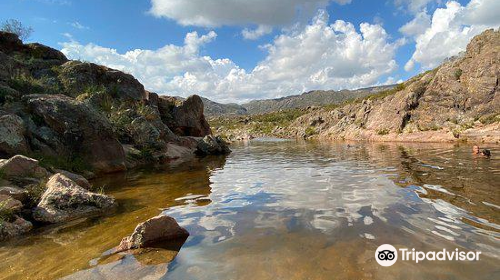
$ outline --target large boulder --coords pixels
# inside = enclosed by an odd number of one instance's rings
[[[0,222],[0,241],[6,240],[6,239],[26,233],[31,230],[33,226],[30,222],[25,220],[21,217],[15,216],[12,221],[6,221]]]
[[[9,159],[0,161],[0,173],[4,178],[11,179],[21,179],[26,177],[35,178],[42,178],[47,176],[48,174],[47,170],[40,166],[38,161],[34,159],[21,155],[16,155]]]
[[[201,155],[225,155],[231,153],[231,151],[229,148],[227,143],[219,136],[213,137],[215,136],[209,135],[202,138],[204,139],[199,140],[196,151],[196,154]]]
[[[24,99],[32,113],[43,120],[43,125],[48,127],[57,134],[64,146],[65,150],[70,151],[72,155],[65,155],[69,158],[76,156],[83,159],[97,172],[106,173],[125,170],[125,155],[122,147],[113,132],[112,127],[107,118],[89,106],[72,98],[62,95],[27,95]]]
[[[150,219],[145,222],[138,224],[133,233],[129,236],[123,239],[117,249],[118,252],[123,251],[154,246],[166,241],[177,239],[187,238],[190,234],[184,228],[180,227],[174,218],[164,215],[160,215]]]
[[[42,196],[40,201],[37,206],[33,211],[33,217],[36,221],[48,223],[56,223],[63,222],[90,215],[98,214],[102,213],[106,210],[112,208],[115,204],[115,200],[108,196],[90,192],[81,187],[72,180],[59,173],[52,176],[46,184],[47,189]]]
[[[11,114],[0,116],[0,155],[5,156],[11,156],[15,154],[26,154],[29,150],[29,146],[24,135],[26,131],[23,120],[18,116]]]
[[[159,105],[159,109],[162,116],[168,127],[176,134],[180,136],[189,136],[202,137],[211,134],[211,130],[209,125],[204,116],[204,107],[202,99],[196,95],[188,97],[188,98],[178,105],[172,102],[172,98],[168,97],[160,96]]]
[[[116,98],[136,100],[147,100],[147,94],[142,84],[136,79],[132,75],[124,73],[120,71],[96,64],[77,61],[70,61],[62,65],[62,70],[59,77],[68,94],[73,97],[79,96],[87,91],[101,87],[105,88],[112,98]],[[93,92],[86,92],[91,94]]]

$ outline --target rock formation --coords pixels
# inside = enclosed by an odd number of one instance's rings
[[[469,44],[465,54],[451,59],[435,69],[417,76],[390,91],[336,108],[315,110],[295,120],[287,129],[291,135],[299,137],[313,137],[325,139],[344,139],[355,140],[436,142],[451,141],[475,141],[495,143],[500,142],[500,93],[499,86],[500,66],[500,31],[488,30],[473,39]]]
[[[210,128],[204,117],[203,102],[198,96],[192,96],[181,102],[175,99],[146,91],[143,85],[132,76],[117,70],[95,64],[78,61],[69,61],[60,51],[38,44],[23,44],[15,34],[0,32],[0,157],[10,157],[14,155],[21,154],[51,162],[56,167],[80,172],[88,170],[98,173],[106,173],[118,171],[145,163],[160,162],[170,159],[169,147],[175,150],[174,154],[178,154],[179,147],[187,148],[193,154],[199,140],[203,137],[211,134]]]

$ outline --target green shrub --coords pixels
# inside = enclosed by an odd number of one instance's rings
[[[456,80],[459,80],[462,74],[462,70],[460,69],[456,69],[454,73],[454,76]]]
[[[385,129],[380,129],[376,131],[378,135],[388,135],[390,132],[391,131],[387,128],[383,128]]]
[[[317,133],[315,128],[310,126],[307,128],[306,128],[305,132],[305,136],[308,137],[315,135]]]

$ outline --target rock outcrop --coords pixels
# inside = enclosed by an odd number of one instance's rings
[[[133,233],[129,236],[124,238],[116,249],[117,253],[118,252],[134,249],[150,247],[157,245],[161,245],[160,243],[176,239],[185,239],[190,235],[184,228],[180,227],[174,218],[164,215],[160,215],[150,219],[145,222],[138,224]]]
[[[459,141],[500,142],[500,91],[498,86],[500,73],[500,31],[488,30],[472,39],[465,54],[451,59],[435,69],[417,76],[389,91],[334,109],[324,109],[316,110],[298,118],[287,129],[291,135],[308,138],[389,141],[411,141],[428,142]],[[320,118],[323,122],[314,122]]]
[[[34,159],[21,155],[17,155],[9,159],[0,160],[0,172],[4,178],[8,179],[13,178],[20,178],[24,177],[41,178],[47,176],[48,173],[46,169],[40,166],[38,161]]]
[[[81,187],[72,180],[59,173],[52,176],[46,184],[46,190],[42,196],[40,201],[37,206],[33,211],[33,217],[36,221],[48,223],[57,223],[64,222],[78,218],[99,213],[111,208],[115,205],[115,200],[105,195],[90,192]]]
[[[54,49],[38,44],[23,44],[15,34],[0,32],[0,157],[9,157],[19,154],[39,158],[52,163],[53,167],[81,172],[87,170],[97,173],[107,173],[124,170],[128,167],[149,163],[161,163],[170,157],[169,145],[184,146],[194,154],[197,138],[212,134],[203,114],[203,103],[200,97],[192,96],[183,101],[146,91],[141,83],[131,75],[100,65],[78,61],[69,61],[64,54]],[[130,150],[138,153],[128,154]],[[126,151],[123,147],[130,147]]]

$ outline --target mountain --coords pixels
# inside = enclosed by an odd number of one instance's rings
[[[386,90],[393,88],[396,85],[391,85],[387,86],[383,86],[366,88],[354,90],[329,91],[317,90],[308,92],[298,95],[289,96],[275,99],[263,100],[257,100],[241,105],[251,114],[262,114],[286,109],[305,108],[312,106],[320,106],[334,104],[339,104],[352,99],[360,98]]]
[[[318,90],[307,92],[302,94],[273,99],[260,100],[256,100],[240,105],[232,103],[233,104],[223,104],[212,101],[206,98],[202,98],[204,103],[205,115],[212,117],[214,116],[233,115],[250,115],[263,114],[287,109],[304,108],[312,106],[321,106],[335,104],[339,104],[352,99],[361,98],[383,91],[392,89],[396,85],[390,85],[386,86],[381,86],[365,88],[354,90],[328,91]]]
[[[204,113],[206,116],[210,116],[233,115],[244,115],[248,113],[246,108],[240,105],[235,103],[223,104],[212,101],[209,99],[202,97],[203,102],[204,106]]]

